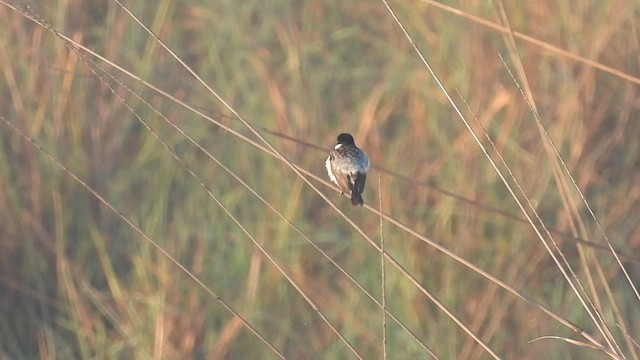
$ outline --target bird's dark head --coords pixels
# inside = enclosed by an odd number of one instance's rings
[[[337,138],[337,140],[338,144],[349,145],[355,145],[354,139],[353,138],[351,134],[345,133],[341,133]]]

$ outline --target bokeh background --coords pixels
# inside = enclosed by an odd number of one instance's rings
[[[364,359],[382,359],[384,342],[389,359],[431,358],[428,352],[393,320],[387,318],[386,341],[382,337],[382,310],[299,233],[155,112],[162,113],[265,199],[377,299],[381,301],[381,254],[286,164],[236,135],[261,142],[113,0],[1,1],[0,6],[0,115],[50,153],[212,290],[288,359],[347,359],[356,357],[322,319],[321,313]],[[135,15],[291,162],[325,180],[324,160],[338,133],[351,132],[373,162],[364,196],[365,202],[485,271],[516,288],[607,344],[490,164],[381,1],[243,1],[163,0],[123,2]],[[640,324],[639,300],[630,283],[640,284],[640,93],[640,3],[633,1],[506,1],[503,5],[528,82],[517,76],[497,1],[469,0],[443,2],[410,0],[389,3],[476,132],[475,113],[546,224],[615,338],[623,355],[637,359]],[[270,359],[278,356],[208,292],[48,157],[2,120],[0,138],[0,358],[13,359]],[[390,222],[382,221],[386,251],[500,357],[512,359],[601,359],[605,353],[558,339],[533,340],[546,335],[587,341],[531,304]],[[387,261],[385,300],[390,312],[440,359],[485,359],[491,356]],[[533,113],[519,88],[530,90],[544,126],[628,272],[628,280],[606,246],[603,236],[580,199],[570,180],[554,175],[555,160],[547,154]],[[369,208],[354,208],[327,183],[309,179],[372,239],[380,242],[380,216]],[[103,56],[109,63],[71,50],[52,29]],[[204,184],[278,265],[278,269],[200,185]],[[217,125],[177,103],[179,99],[217,121]],[[143,80],[176,97],[173,101],[144,85]],[[289,277],[317,307],[317,312],[283,275]],[[28,14],[40,16],[48,26],[28,20]],[[122,83],[97,75],[103,68]],[[116,64],[136,75],[129,77],[111,65]],[[10,7],[27,4],[33,9],[17,11]],[[172,156],[154,134],[173,150]],[[576,238],[591,242],[578,247]]]

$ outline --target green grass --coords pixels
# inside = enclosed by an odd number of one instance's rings
[[[101,70],[84,61],[49,30],[0,3],[0,114],[58,159],[235,310],[288,359],[355,358],[312,307],[205,191],[204,183],[365,360],[382,358],[382,310],[296,231],[154,112],[158,111],[192,137],[288,219],[380,301],[380,254],[284,163],[236,137],[230,130],[257,139],[114,2],[77,4],[55,1],[32,6],[50,26],[229,127],[222,129],[102,62],[97,62],[153,107],[148,106],[105,76],[127,106],[92,72]],[[125,4],[164,42],[289,160],[323,179],[325,153],[298,141],[330,148],[339,132],[351,132],[375,165],[407,176],[410,180],[382,173],[381,188],[385,213],[522,292],[606,343],[529,225],[489,210],[488,206],[522,218],[520,210],[381,2],[273,1],[190,1]],[[166,358],[271,359],[277,356],[222,305],[112,211],[4,122],[0,124],[0,358]],[[639,115],[637,83],[517,38],[516,43],[542,122],[615,248],[628,255],[640,253]],[[531,111],[498,55],[514,69],[502,33],[421,1],[390,3],[476,132],[480,130],[454,89],[460,89],[548,227],[570,234],[573,220],[585,229],[574,236],[606,244],[575,190],[568,193],[579,209],[569,214]],[[481,275],[389,222],[384,223],[385,250],[501,358],[600,359],[603,352],[552,339],[528,342],[545,335],[587,340]],[[511,29],[631,75],[639,73],[638,6],[630,2],[577,2],[574,6],[546,2],[505,4]],[[615,325],[623,322],[629,337],[639,342],[640,326],[636,296],[610,252],[584,247],[584,262],[576,243],[563,235],[554,237],[592,299],[599,294],[599,310],[625,356],[635,359],[640,351]],[[440,358],[482,359],[491,357],[388,261],[385,298],[390,311]],[[321,182],[310,180],[375,241],[379,241],[379,214],[357,207]],[[387,352],[390,359],[428,358],[428,353],[395,322],[387,318]],[[465,13],[501,23],[490,3],[467,1],[450,4]],[[378,170],[370,171],[364,202],[378,208]],[[198,177],[194,178],[136,117],[142,119]],[[623,261],[633,282],[639,284],[638,257]],[[477,201],[485,207],[450,197],[438,188]],[[595,285],[589,287],[587,268]]]

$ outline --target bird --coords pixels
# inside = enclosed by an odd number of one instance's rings
[[[366,182],[367,171],[369,170],[370,162],[365,152],[356,146],[352,135],[347,133],[341,133],[337,138],[337,143],[330,152],[328,157],[325,162],[325,166],[329,177],[332,182],[338,185],[341,191],[341,195],[346,194],[350,195],[352,205],[357,206],[363,205],[362,193]]]

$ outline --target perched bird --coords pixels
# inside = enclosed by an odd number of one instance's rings
[[[351,198],[351,203],[355,206],[363,205],[362,193],[365,185],[367,172],[369,168],[370,162],[365,152],[356,146],[352,135],[345,133],[341,133],[337,138],[337,143],[325,162],[325,164],[330,180],[339,186],[342,194],[350,194]]]

